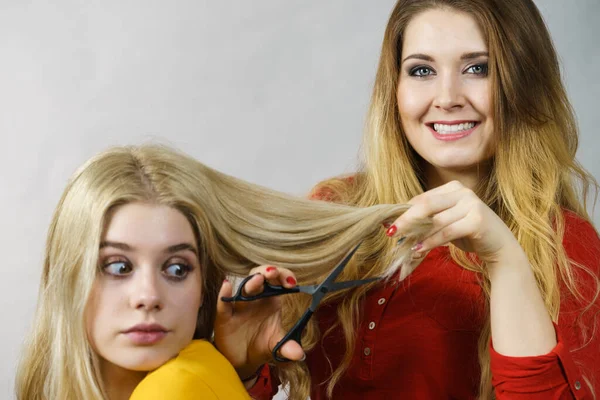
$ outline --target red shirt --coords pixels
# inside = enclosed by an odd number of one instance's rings
[[[477,351],[477,344],[485,317],[484,297],[476,275],[453,262],[446,247],[440,247],[432,250],[414,272],[400,284],[392,280],[370,291],[364,301],[351,365],[334,389],[333,398],[347,400],[362,399],[475,399],[478,393],[480,373]],[[595,336],[584,348],[578,350],[585,342],[575,321],[580,314],[580,306],[564,287],[561,293],[561,309],[556,327],[558,344],[549,354],[535,357],[509,357],[497,354],[490,345],[492,377],[497,399],[591,399],[583,375],[594,384],[596,392],[600,395],[600,315],[592,316],[599,311],[600,299],[596,302],[594,310],[583,315],[583,322]],[[573,214],[565,212],[566,231],[563,244],[570,259],[588,267],[597,275],[600,270],[600,239],[592,226]],[[324,338],[306,357],[312,380],[311,400],[327,400],[325,382],[333,372],[325,357],[326,353],[334,367],[338,365],[345,351],[342,331],[338,330]],[[257,384],[249,393],[257,399],[271,399],[276,382],[271,380],[269,368],[265,368]],[[321,306],[315,315],[323,333],[336,319],[335,304]],[[595,286],[588,275],[576,270],[576,277],[583,285],[583,292],[590,300]]]

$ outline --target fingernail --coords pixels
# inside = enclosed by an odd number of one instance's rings
[[[394,225],[393,225],[391,226],[390,226],[386,233],[387,236],[391,237],[396,233],[397,229],[398,228]]]
[[[422,249],[423,248],[423,244],[422,243],[418,243],[410,249],[413,251],[418,251]]]
[[[229,282],[228,279],[224,279],[223,283],[228,283]]]
[[[401,237],[397,242],[397,245],[399,245],[404,242],[404,241],[406,238],[406,236],[403,236],[405,237]]]
[[[296,280],[292,277],[290,276],[286,278],[286,282],[291,285],[296,285]]]
[[[389,229],[389,228],[391,225],[392,224],[388,222],[384,222],[381,224],[385,227],[383,228]]]
[[[266,272],[270,272],[275,270],[275,267],[271,266],[270,266],[266,268]]]

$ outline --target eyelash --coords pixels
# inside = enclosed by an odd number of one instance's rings
[[[433,71],[433,69],[428,66],[424,65],[421,65],[414,67],[409,70],[409,75],[415,77],[420,78],[424,78],[432,75],[431,73],[424,75],[417,75],[416,73],[420,70],[425,70]],[[475,67],[481,67],[483,71],[478,73],[471,73],[474,75],[483,76],[487,76],[488,72],[488,63],[479,63],[470,66],[464,71],[467,71]]]
[[[166,264],[167,267],[163,269],[163,271],[175,265],[179,265],[182,269],[184,273],[184,275],[180,277],[169,275],[165,275],[167,279],[177,282],[185,280],[190,272],[194,269],[193,268],[192,266],[186,263],[182,262],[174,262]]]
[[[130,262],[124,259],[114,259],[101,265],[101,272],[113,278],[117,279],[121,279],[125,278],[131,274],[132,266]],[[185,262],[172,262],[170,261],[162,265],[163,266],[162,270],[166,279],[176,282],[184,281],[187,277],[187,276],[194,268],[189,264]],[[121,274],[109,272],[109,267],[116,264],[123,264],[130,269],[127,273]],[[175,265],[180,266],[183,271],[184,275],[180,277],[166,274],[165,271]]]

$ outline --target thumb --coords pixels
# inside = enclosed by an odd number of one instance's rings
[[[278,355],[293,361],[298,361],[303,360],[305,355],[301,345],[294,340],[290,339],[283,344],[279,350]],[[280,330],[280,334],[275,337],[271,337],[269,341],[269,349],[272,353],[272,351],[285,334],[286,333]]]
[[[297,342],[293,340],[289,340],[281,347],[280,352],[281,355],[289,360],[298,361],[304,360],[305,355],[304,351],[301,346]]]
[[[231,297],[233,293],[233,288],[231,283],[227,279],[224,280],[218,295],[217,308],[217,319],[222,318],[226,319],[230,317],[233,312],[233,303],[221,301],[223,297]]]

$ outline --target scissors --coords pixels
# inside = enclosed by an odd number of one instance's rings
[[[222,297],[222,301],[226,302],[245,301],[252,301],[264,298],[300,292],[312,295],[312,301],[309,307],[306,311],[289,332],[277,344],[272,351],[273,358],[280,362],[292,361],[279,355],[280,348],[289,340],[294,340],[301,346],[301,336],[304,329],[311,317],[326,294],[376,281],[381,279],[381,277],[377,277],[360,280],[356,280],[339,282],[334,282],[336,278],[342,271],[348,263],[360,245],[360,243],[355,246],[333,270],[322,283],[314,285],[298,286],[291,288],[287,288],[277,285],[271,285],[265,279],[263,292],[257,295],[251,296],[246,296],[242,294],[244,286],[254,275],[250,275],[243,280],[233,297]]]

